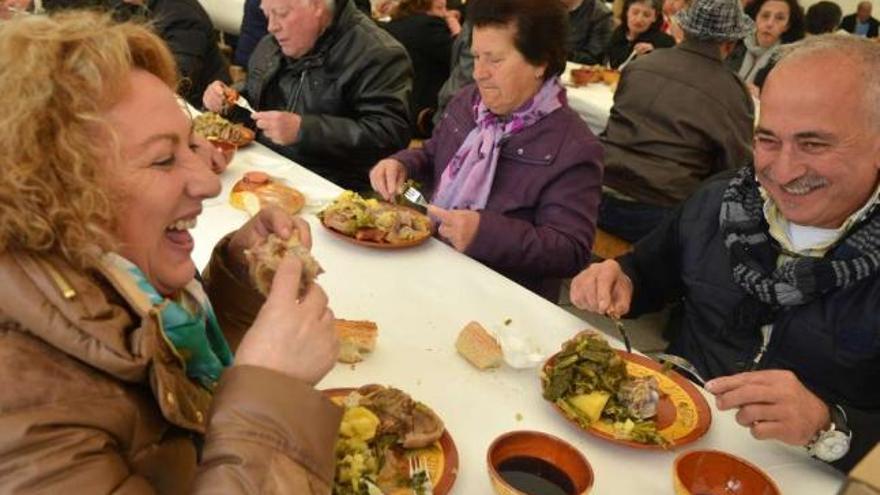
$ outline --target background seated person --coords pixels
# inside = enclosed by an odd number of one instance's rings
[[[587,262],[592,244],[601,182],[601,148],[582,120],[566,103],[565,92],[557,79],[565,67],[566,17],[561,3],[542,0],[470,0],[467,19],[474,24],[472,50],[475,57],[474,76],[477,86],[468,86],[450,103],[432,138],[420,149],[406,150],[378,163],[369,175],[373,186],[385,199],[396,195],[407,177],[425,184],[434,205],[428,210],[439,223],[439,235],[458,250],[478,260],[550,300],[557,301],[561,278],[573,275]]]
[[[462,30],[456,16],[447,15],[446,0],[400,0],[392,12],[390,21],[382,24],[406,49],[413,63],[414,73],[412,101],[412,110],[416,123],[427,123],[437,107],[437,96],[442,85],[449,78],[452,45],[454,38]],[[430,125],[423,125],[416,128],[418,138],[430,137]]]
[[[360,190],[366,188],[369,168],[379,159],[408,145],[410,138],[410,97],[412,85],[412,68],[404,48],[387,33],[356,8],[351,0],[262,0],[261,8],[268,19],[269,36],[263,37],[250,59],[245,84],[241,93],[258,112],[250,115],[258,130],[258,139],[285,156],[345,188]],[[223,107],[225,83],[215,81],[203,94],[203,104],[209,111],[219,112]],[[236,107],[232,115],[234,120],[247,120],[247,112]]]
[[[850,14],[843,18],[841,27],[846,31],[853,34],[870,38],[877,38],[880,31],[880,22],[876,18],[872,17],[872,2],[866,0],[858,4],[856,13]]]
[[[880,168],[880,45],[852,36],[824,35],[809,38],[791,47],[768,77],[762,95],[761,119],[756,131],[754,166],[711,180],[628,255],[591,266],[572,281],[572,301],[593,312],[626,315],[656,310],[670,300],[684,300],[683,324],[668,351],[688,359],[709,382],[706,386],[720,410],[736,410],[736,421],[759,439],[775,439],[795,446],[808,446],[812,454],[842,470],[848,470],[880,440],[880,390],[875,386],[880,367]]]
[[[756,12],[755,19],[756,29],[754,34],[743,39],[725,61],[726,65],[737,74],[746,84],[753,84],[757,75],[762,69],[773,61],[775,53],[779,46],[785,43],[790,43],[804,38],[803,17],[803,10],[796,0],[755,0],[749,7]]]
[[[663,0],[626,0],[620,19],[621,23],[612,34],[607,51],[609,64],[613,68],[617,68],[622,64],[635,52],[635,56],[646,54],[657,48],[667,48],[675,45],[675,39],[660,30],[663,23],[662,10]]]
[[[805,16],[805,30],[807,35],[816,35],[835,32],[846,33],[840,26],[842,15],[842,10],[837,4],[831,1],[824,0],[811,5],[807,10]]]
[[[177,74],[171,54],[160,38],[141,25],[116,24],[98,14],[83,12],[21,18],[0,28],[0,99],[7,110],[0,119],[9,131],[0,137],[0,280],[0,473],[0,493],[250,493],[249,486],[275,493],[330,493],[334,470],[334,445],[342,412],[312,387],[332,368],[338,348],[325,293],[314,284],[297,303],[301,263],[291,257],[282,262],[267,300],[236,273],[246,272],[243,251],[271,232],[310,243],[307,224],[278,210],[265,210],[217,246],[202,286],[194,277],[192,228],[205,200],[220,193],[220,183],[203,152],[209,145],[194,136],[191,123],[173,92]]]
[[[43,7],[48,11],[82,8],[97,8],[109,10],[119,20],[134,20],[149,21],[153,28],[168,45],[174,57],[179,71],[180,83],[177,90],[191,105],[198,107],[201,103],[201,97],[210,82],[218,80],[228,83],[230,79],[228,63],[220,51],[218,44],[218,36],[208,14],[197,0],[43,0]]]
[[[603,0],[562,0],[568,11],[569,25],[568,60],[582,64],[603,64],[606,58],[606,52],[614,26],[611,12]]]
[[[601,137],[605,152],[604,192],[599,217],[599,227],[630,242],[636,242],[657,226],[670,211],[693,193],[705,179],[722,170],[741,167],[751,160],[751,145],[754,120],[752,102],[741,81],[723,65],[723,60],[741,38],[751,33],[753,22],[743,12],[738,0],[696,0],[676,18],[686,38],[679,45],[633,61],[624,70],[617,90],[607,126]]]

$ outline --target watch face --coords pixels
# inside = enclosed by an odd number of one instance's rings
[[[845,456],[849,449],[850,443],[850,436],[840,431],[833,430],[822,432],[811,449],[811,454],[821,460],[828,462],[833,462],[838,460]]]

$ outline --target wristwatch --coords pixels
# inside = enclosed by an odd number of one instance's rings
[[[807,445],[806,447],[810,455],[825,462],[834,462],[844,457],[849,451],[852,433],[847,426],[847,421],[845,412],[839,405],[830,405],[829,410],[831,421],[829,428],[825,430],[820,430]]]

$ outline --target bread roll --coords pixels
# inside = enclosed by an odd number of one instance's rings
[[[286,186],[276,179],[262,172],[252,171],[245,174],[233,187],[230,197],[230,202],[233,207],[246,211],[252,216],[268,205],[275,205],[280,207],[291,214],[295,214],[302,209],[305,199],[302,193],[293,188]]]
[[[365,354],[370,353],[374,349],[377,337],[378,331],[377,325],[373,322],[369,321],[355,321],[351,320],[337,319],[334,323],[335,330],[340,341],[340,351],[338,361],[345,363],[354,363],[362,361]]]
[[[497,367],[501,365],[503,358],[502,350],[495,338],[491,335],[477,322],[470,322],[463,328],[459,334],[455,345],[458,352],[473,365],[480,369],[484,369]]]
[[[299,297],[303,296],[315,279],[323,270],[318,262],[312,256],[308,249],[300,243],[298,236],[294,233],[288,240],[284,240],[274,234],[270,234],[262,244],[244,252],[248,262],[250,275],[255,286],[261,294],[268,295],[277,269],[281,262],[287,253],[292,253],[300,259],[303,265],[299,290]]]

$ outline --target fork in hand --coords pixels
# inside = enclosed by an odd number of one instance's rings
[[[411,483],[411,488],[416,495],[433,495],[433,485],[427,467],[427,460],[422,456],[413,455],[409,459],[409,471]]]
[[[621,336],[625,345],[626,351],[631,354],[632,348],[630,340],[626,331],[624,325],[619,316],[610,312],[606,314],[613,321],[618,332]]]
[[[661,352],[654,353],[649,353],[648,356],[662,363],[668,363],[686,372],[695,380],[705,387],[707,381],[701,376],[694,365],[687,360],[679,356]]]
[[[412,203],[425,207],[427,207],[428,203],[422,193],[415,188],[410,186],[404,191],[403,195],[406,199]]]

